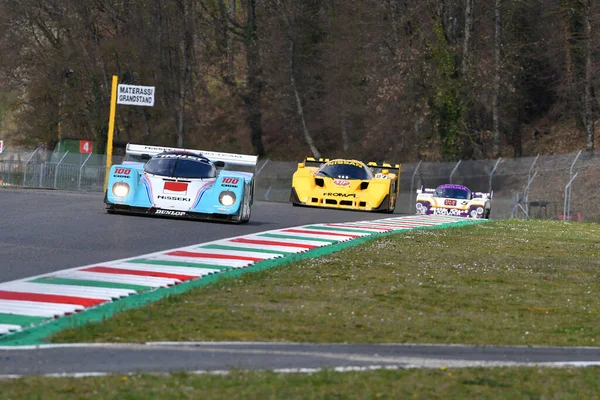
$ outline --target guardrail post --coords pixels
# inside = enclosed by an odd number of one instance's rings
[[[495,172],[499,164],[502,159],[502,157],[499,157],[496,162],[490,174],[489,179],[489,187],[488,192],[491,193],[492,191],[492,179]]]
[[[81,182],[82,170],[85,166],[90,157],[91,157],[92,153],[90,153],[82,164],[79,169],[78,180],[78,190],[82,189],[81,188]]]
[[[410,214],[413,206],[413,201],[414,189],[413,191],[414,184],[414,180],[417,173],[421,165],[422,161],[420,159],[414,171],[411,179],[410,194],[409,212]]]
[[[569,186],[568,198],[567,207],[567,216],[570,220],[571,199],[572,191],[572,186]],[[581,150],[580,150],[571,165],[570,169],[569,180],[571,180],[573,176],[573,169],[576,163],[582,152]]]
[[[528,175],[528,181],[531,180],[531,175],[534,168],[539,157],[539,155],[538,153],[534,160],[529,170]]]
[[[452,184],[452,178],[457,169],[460,164],[462,160],[459,160],[453,169],[450,175],[449,179],[449,183]]]
[[[59,169],[60,166],[65,157],[68,155],[69,151],[66,151],[65,153],[58,163],[55,168],[54,179],[54,189],[58,188],[57,187],[57,181]]]
[[[519,207],[523,210],[524,216],[526,216],[528,220],[529,216],[528,211],[529,208],[528,203],[528,193],[530,186],[537,175],[538,171],[535,171],[535,172],[532,177],[530,177],[526,186],[524,190],[524,194],[525,204],[526,208],[524,208],[519,203]],[[537,161],[537,156],[536,159]]]
[[[541,155],[537,154],[529,170],[528,175],[528,182],[524,191],[524,198],[526,207],[529,208],[528,205],[528,194],[529,188],[534,179],[537,174],[536,170],[532,178],[532,173],[539,157]],[[529,217],[528,212],[524,212],[528,219]]]
[[[563,212],[563,221],[567,221],[567,217],[570,213],[570,204],[568,204],[567,199],[567,194],[570,189],[572,184],[576,177],[577,177],[578,173],[575,174],[575,175],[571,177],[570,181],[568,183],[565,187],[565,198]]]
[[[39,146],[30,156],[25,163],[24,168],[23,182],[23,186],[26,186],[27,168],[28,163],[29,163],[38,151],[39,150]]]
[[[39,176],[38,183],[38,187],[42,187],[43,178],[44,174],[44,168],[45,164],[44,163],[40,163],[39,170]]]
[[[268,163],[269,163],[270,159],[267,159],[255,173],[255,177],[258,177],[261,172]]]

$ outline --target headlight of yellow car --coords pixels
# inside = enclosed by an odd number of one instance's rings
[[[220,193],[219,197],[219,201],[222,205],[226,206],[230,206],[234,204],[236,200],[236,196],[234,192],[230,191],[224,191]]]
[[[128,195],[130,190],[130,188],[128,184],[124,182],[118,182],[113,185],[112,190],[112,191],[114,195],[120,197],[124,197]]]

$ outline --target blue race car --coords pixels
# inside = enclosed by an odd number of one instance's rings
[[[108,213],[130,213],[182,218],[226,221],[236,223],[249,222],[253,200],[254,174],[258,156],[152,146],[128,144],[126,150],[126,161],[119,165],[113,165],[110,170],[105,198]],[[250,171],[239,171],[244,168]]]

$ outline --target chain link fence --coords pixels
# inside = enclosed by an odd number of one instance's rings
[[[455,162],[421,162],[402,164],[400,195],[397,202],[397,210],[404,213],[414,213],[416,192],[421,186],[432,187],[447,183],[462,184],[474,191],[493,191],[491,218],[534,218],[571,220],[575,221],[600,220],[600,192],[597,188],[597,179],[600,175],[600,155],[593,153],[576,152],[566,154],[525,157],[516,159],[466,160]],[[41,150],[7,149],[0,157],[0,180],[2,185],[69,190],[103,191],[106,159],[104,155],[90,154],[51,153]],[[297,167],[298,161],[275,161],[264,159],[259,161],[256,170],[255,200],[285,202],[289,200],[292,176]],[[120,163],[123,157],[113,157],[113,163]]]

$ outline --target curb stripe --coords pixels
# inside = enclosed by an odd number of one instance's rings
[[[285,229],[281,231],[287,233],[287,232],[304,234],[313,235],[323,235],[339,237],[348,238],[346,237],[355,238],[359,237],[362,235],[337,233],[333,232],[324,233],[316,231],[304,229]]]
[[[76,279],[91,280],[116,283],[131,283],[129,284],[148,286],[151,288],[156,287],[163,287],[172,285],[179,282],[179,280],[155,277],[140,277],[128,275],[120,275],[100,273],[80,271],[71,271],[60,275],[60,277],[71,279]]]
[[[260,250],[261,249],[274,251],[280,254],[283,252],[286,256],[290,256],[294,254],[299,253],[306,251],[306,249],[294,247],[288,247],[265,245],[260,246]],[[229,240],[223,243],[230,245],[235,246],[238,250],[245,249],[253,251],[257,251],[257,247],[255,244],[243,243],[234,243]]]
[[[224,250],[235,251],[243,251],[242,247],[229,246],[225,245],[218,245],[215,244],[211,245],[207,245],[199,246],[199,248],[206,249]],[[293,252],[288,252],[281,250],[270,250],[263,248],[254,248],[252,252],[255,253],[257,252],[267,254],[280,256],[294,254]]]
[[[338,232],[358,235],[362,237],[363,236],[371,235],[377,233],[382,232],[382,230],[366,230],[355,228],[344,228],[332,226],[329,223],[324,225],[314,225],[304,226],[307,228],[324,231],[324,233],[329,232]]]
[[[86,298],[110,300],[128,296],[136,292],[132,290],[116,289],[94,288],[81,286],[63,285],[55,285],[39,283],[21,282],[14,282],[8,284],[2,285],[2,289],[22,292],[44,294],[66,296],[70,296]]]
[[[71,305],[48,303],[34,302],[10,300],[0,300],[0,313],[16,314],[43,317],[52,317],[52,318],[60,316],[64,314],[69,314],[74,312],[83,310],[84,307],[75,305]]]
[[[71,286],[71,285],[87,287],[105,288],[116,289],[131,290],[135,292],[145,291],[150,289],[153,287],[151,286],[130,284],[114,282],[80,279],[60,278],[41,278],[28,281],[32,283],[39,283],[57,285],[66,285]]]
[[[301,248],[309,250],[317,247],[318,246],[296,243],[292,243],[276,241],[262,240],[239,238],[230,240],[230,241],[236,243],[253,244],[260,245],[277,246],[297,248]]]
[[[311,237],[299,236],[294,236],[290,238],[282,238],[280,237],[276,238],[272,238],[277,242],[288,244],[312,245],[316,247],[320,247],[326,244],[319,240],[315,239]],[[283,236],[278,232],[264,232],[266,233],[253,234],[245,236],[245,239],[254,240],[271,240],[270,236],[274,235],[277,236]],[[327,244],[331,244],[331,242],[327,242]]]
[[[385,229],[388,231],[398,230],[405,229],[411,229],[415,227],[413,226],[409,226],[403,227],[388,225],[383,224],[379,225],[369,225],[372,227],[380,227]],[[357,226],[359,226],[358,224]]]
[[[231,255],[237,255],[249,257],[253,257],[261,260],[279,257],[282,254],[278,254],[272,253],[274,254],[265,253],[257,251],[244,251],[241,249],[216,249],[199,246],[194,249],[199,249],[203,252],[210,254],[221,254],[225,253]]]
[[[19,325],[7,324],[0,323],[0,331],[4,331],[8,332],[20,330],[21,328],[21,326]]]
[[[93,306],[104,302],[104,299],[96,299],[76,297],[47,294],[27,293],[10,291],[0,290],[0,299],[5,300],[23,300],[37,302],[41,302],[65,304],[70,304],[81,305],[87,307]]]
[[[245,256],[241,256],[222,254],[200,253],[196,252],[182,251],[173,251],[164,254],[171,256],[189,257],[196,258],[210,258],[230,260],[236,260],[257,262],[262,260],[261,258],[249,257]]]
[[[372,234],[378,232],[389,231],[391,230],[387,228],[369,227],[370,226],[365,224],[361,225],[355,225],[336,223],[332,223],[330,224],[325,224],[325,226],[330,227],[338,228],[338,230],[342,230],[349,231],[354,230],[352,229],[360,230],[368,234]]]
[[[166,271],[172,274],[189,275],[193,279],[208,275],[214,272],[210,270],[196,268],[192,267],[171,266],[152,264],[145,264],[143,263],[129,264],[125,262],[124,263],[116,264],[115,267],[120,267],[131,270],[147,272],[154,272],[163,273]]]
[[[44,320],[44,318],[31,316],[11,314],[0,313],[0,323],[7,324],[24,326],[40,322]]]
[[[253,264],[249,261],[213,259],[203,258],[199,257],[195,258],[179,256],[164,256],[159,256],[154,258],[154,260],[159,261],[171,261],[192,263],[207,264],[212,264],[211,268],[218,268],[221,270],[223,269],[244,267]]]
[[[200,270],[204,270],[208,273],[216,273],[224,269],[229,268],[219,265],[213,265],[198,263],[178,261],[170,261],[162,259],[138,259],[127,261],[127,263],[140,264],[164,265],[169,266],[177,266],[182,267],[197,268]]]
[[[117,268],[113,267],[95,266],[97,267],[93,267],[82,269],[82,271],[91,272],[114,274],[116,274],[142,276],[166,278],[176,279],[182,281],[192,279],[194,278],[194,276],[188,275],[165,273],[161,272],[149,271],[142,271],[130,269]]]
[[[340,239],[334,239],[318,238],[310,236],[309,240],[298,240],[303,243],[309,242],[309,244],[313,242],[318,242],[330,244],[335,243],[341,241]],[[278,239],[288,239],[297,240],[303,237],[296,235],[291,235],[269,234],[261,234],[260,237],[264,237]],[[347,236],[346,239],[350,239]],[[319,246],[319,244],[316,245]]]
[[[384,219],[376,221],[376,223],[385,224],[409,224],[427,226],[437,225],[438,223],[439,222],[429,221],[412,220],[394,219]]]

